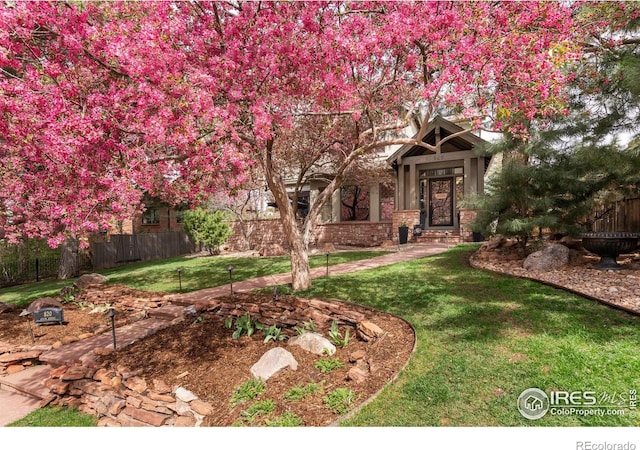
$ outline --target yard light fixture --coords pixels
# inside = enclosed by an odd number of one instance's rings
[[[29,316],[31,313],[26,309],[25,309],[18,315],[20,316],[24,316],[26,319],[28,325],[29,333],[33,344],[34,342],[35,344],[35,339],[32,328],[30,323]]]
[[[230,292],[232,296],[233,294],[233,280],[232,273],[234,269],[234,267],[233,265],[229,265],[227,268],[227,269],[229,273],[230,285]]]
[[[115,322],[115,317],[117,313],[117,312],[114,308],[110,308],[107,312],[106,315],[111,319],[112,337],[113,342],[113,346],[114,352],[116,349],[116,343]]]
[[[277,286],[275,286],[273,291],[273,295],[274,301],[277,301],[278,299],[278,290]]]
[[[181,275],[182,269],[180,266],[178,269],[177,267],[177,272],[179,283],[179,291],[180,293],[182,292]]]

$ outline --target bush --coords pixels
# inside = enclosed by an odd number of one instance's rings
[[[189,235],[196,245],[202,245],[212,254],[219,254],[219,247],[225,243],[232,233],[230,228],[225,219],[224,214],[220,211],[210,212],[198,207],[198,209],[186,211],[183,220],[183,226],[188,235]]]

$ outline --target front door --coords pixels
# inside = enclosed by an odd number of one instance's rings
[[[428,219],[430,227],[445,226],[454,226],[454,205],[453,201],[454,189],[454,177],[446,178],[433,178],[428,180]]]

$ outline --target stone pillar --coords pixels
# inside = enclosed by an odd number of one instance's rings
[[[409,167],[409,197],[407,207],[410,209],[414,209],[418,208],[417,202],[416,185],[417,187],[416,164],[411,164]]]
[[[408,242],[416,241],[413,235],[413,226],[420,224],[420,210],[402,210],[400,211],[394,211],[393,215],[392,224],[392,241],[397,244],[399,240],[398,233],[398,228],[401,223],[405,222],[409,227],[409,231]]]
[[[331,198],[332,212],[331,222],[336,223],[341,222],[341,188],[337,188],[333,193]]]
[[[469,226],[470,223],[475,219],[477,215],[477,211],[472,209],[460,208],[460,238],[462,242],[474,242],[473,236],[473,232]]]
[[[473,177],[471,166],[471,158],[464,158],[464,185],[463,187],[465,196],[470,194],[475,191],[475,185],[476,181]]]
[[[396,204],[396,211],[400,211],[405,209],[405,176],[404,165],[400,164],[398,170],[398,177],[397,190],[398,200]]]
[[[369,222],[380,222],[380,193],[379,184],[375,184],[370,186],[369,213]]]

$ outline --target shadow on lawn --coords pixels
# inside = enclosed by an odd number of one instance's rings
[[[558,337],[577,335],[584,339],[599,343],[626,338],[636,329],[639,321],[636,317],[564,291],[530,281],[485,272],[469,267],[468,259],[474,249],[451,249],[447,254],[439,255],[368,271],[314,280],[314,288],[301,295],[322,296],[360,303],[398,315],[410,321],[417,330],[426,329],[443,331],[453,341],[493,341],[501,339],[506,335],[525,337],[540,334]]]

